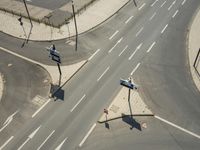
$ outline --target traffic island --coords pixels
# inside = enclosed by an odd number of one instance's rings
[[[122,87],[122,88],[113,101],[107,109],[104,109],[104,112],[98,121],[100,123],[105,123],[105,122],[121,118],[124,119],[128,118],[126,117],[141,116],[153,116],[153,114],[152,112],[144,102],[141,98],[139,94],[136,90],[129,90],[128,88],[124,87]]]

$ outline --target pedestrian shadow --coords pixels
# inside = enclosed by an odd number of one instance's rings
[[[139,131],[143,131],[142,130],[140,123],[137,122],[132,116],[128,115],[122,114],[122,121],[123,121],[131,126],[130,129],[132,130],[134,128],[138,129]]]
[[[108,122],[106,120],[105,124],[105,128],[110,129],[110,126]]]
[[[51,84],[51,88],[50,92],[52,96],[51,97],[55,100],[53,101],[60,100],[64,101],[64,90],[59,86],[61,85],[55,85]]]

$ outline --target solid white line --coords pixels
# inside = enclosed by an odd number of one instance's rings
[[[107,67],[107,68],[97,80],[97,82],[102,78],[109,69],[111,67]]]
[[[49,103],[51,99],[49,99],[36,111],[32,116],[33,119],[45,106]]]
[[[65,142],[68,138],[67,136],[60,144],[59,146],[58,144],[58,148],[57,146],[55,150],[60,150]]]
[[[87,60],[89,61],[101,50],[99,49],[97,50],[96,51],[92,56],[91,54],[91,57]]]
[[[147,53],[149,53],[153,47],[156,43],[157,42],[153,42],[152,44],[147,51]]]
[[[159,0],[155,0],[153,4],[151,4],[151,7],[153,7],[158,1]]]
[[[140,64],[141,63],[138,63],[131,73],[131,77],[133,75],[135,71],[139,68]]]
[[[46,142],[52,135],[55,131],[54,129],[50,134],[45,140],[37,149],[37,150],[41,150],[40,149]]]
[[[85,136],[81,142],[80,141],[79,147],[81,147],[89,136],[92,132],[96,126],[96,123],[93,124],[93,125]]]
[[[11,136],[0,148],[0,150],[2,150],[14,137],[15,136]]]
[[[184,5],[186,1],[187,0],[184,0],[182,3],[182,5]]]
[[[154,117],[160,120],[161,121],[162,121],[176,128],[189,134],[199,139],[200,139],[200,135],[198,135],[190,131],[179,126],[175,124],[160,117],[155,115]]]
[[[165,5],[166,1],[164,1],[161,6],[162,7]]]
[[[115,33],[112,33],[114,34],[110,36],[109,40],[113,39],[113,38],[119,31],[117,31],[119,30],[115,31]]]
[[[114,48],[123,40],[123,37],[121,37],[116,43],[108,52],[111,53]]]
[[[142,32],[144,28],[142,26],[139,31],[136,33],[136,37]]]
[[[176,11],[172,17],[174,18],[177,14],[178,12],[178,10],[176,10]]]
[[[125,25],[126,24],[135,16],[131,16],[125,21]]]
[[[28,137],[26,140],[17,150],[21,150],[23,147],[31,138]]]
[[[162,30],[161,33],[163,33],[166,29],[168,26],[168,24],[166,25],[165,26]]]
[[[119,55],[120,57],[124,51],[128,48],[128,45],[126,45],[124,49],[123,49]]]
[[[142,6],[139,7],[139,10],[141,10],[146,4],[147,3],[143,3]]]
[[[149,21],[150,21],[155,17],[156,13],[155,11],[154,14],[150,17]]]
[[[85,97],[86,96],[85,93],[82,97],[76,104],[70,111],[73,112],[73,111],[80,103]]]
[[[130,61],[135,54],[141,47],[143,44],[144,43],[141,43],[132,54],[129,58]]]

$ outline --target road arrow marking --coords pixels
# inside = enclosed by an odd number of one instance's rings
[[[57,146],[55,150],[60,150],[65,142],[68,138],[69,137],[66,138],[62,141],[60,145],[58,145],[58,148]]]
[[[130,61],[132,58],[139,49],[140,49],[143,44],[142,42],[140,45],[138,45],[136,49],[129,58]]]
[[[26,143],[33,138],[38,131],[40,129],[41,125],[39,127],[30,134],[26,140],[17,150],[21,150]]]
[[[109,51],[110,54],[114,48],[123,40],[123,37],[121,37],[117,42]]]
[[[14,116],[20,111],[18,109],[17,111],[13,113],[13,114],[9,116],[3,124],[3,126],[0,130],[0,132],[4,130],[12,121]]]

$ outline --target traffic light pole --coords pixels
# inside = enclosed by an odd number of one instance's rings
[[[32,20],[31,20],[29,12],[27,7],[26,2],[27,1],[23,0],[27,13],[32,27],[33,27]]]

